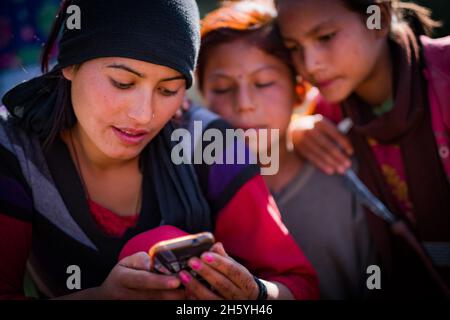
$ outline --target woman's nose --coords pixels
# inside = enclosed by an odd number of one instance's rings
[[[154,116],[154,107],[152,101],[152,94],[148,94],[143,97],[134,101],[134,106],[130,110],[128,116],[134,120],[138,123],[142,125],[146,125],[150,123]]]

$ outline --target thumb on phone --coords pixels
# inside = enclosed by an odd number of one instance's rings
[[[150,257],[146,252],[142,251],[134,254],[130,256],[128,256],[122,259],[119,263],[122,266],[133,269],[137,270],[141,270],[150,271],[151,269],[151,261]]]

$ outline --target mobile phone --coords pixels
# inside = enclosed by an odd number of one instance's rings
[[[187,263],[189,259],[195,256],[198,257],[204,252],[209,250],[215,242],[214,236],[209,232],[203,232],[197,234],[184,236],[156,243],[149,251],[149,255],[151,259],[152,271],[167,275],[176,274],[182,270],[185,270],[189,272],[195,277],[197,277],[196,273],[190,269]]]

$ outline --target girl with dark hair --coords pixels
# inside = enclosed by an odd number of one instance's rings
[[[64,1],[43,56],[43,75],[16,86],[2,98],[5,106],[0,123],[0,278],[0,297],[5,298],[23,298],[23,279],[26,268],[42,297],[116,299],[266,299],[314,298],[317,294],[317,284],[314,272],[293,239],[286,233],[278,218],[279,213],[255,165],[175,165],[171,158],[172,133],[176,128],[171,119],[182,103],[186,89],[191,86],[199,45],[199,23],[198,10],[194,0],[110,0],[106,1],[74,0]],[[137,252],[118,261],[120,250],[132,237],[161,225],[171,225],[189,233],[212,231],[218,243],[205,256],[189,259],[189,266],[211,285],[206,287],[184,270],[171,276],[152,273],[148,253]],[[68,28],[66,10],[70,5],[77,5],[81,12],[81,29]],[[75,265],[81,272],[80,285],[75,293],[68,284],[68,270]],[[50,53],[62,27],[57,65],[48,72]],[[209,117],[204,127],[218,127],[225,130],[226,126],[220,119]]]
[[[320,96],[316,112],[324,116],[311,118],[313,126],[303,129],[299,126],[293,133],[294,142],[299,152],[328,174],[343,173],[350,167],[350,155],[354,154],[359,164],[359,176],[376,196],[394,213],[396,223],[390,224],[367,211],[369,224],[381,261],[382,289],[372,291],[390,297],[430,298],[445,295],[449,298],[450,268],[450,173],[449,141],[450,125],[449,99],[450,77],[450,37],[432,40],[426,36],[439,24],[431,20],[429,10],[415,4],[394,0],[278,0],[277,4],[279,12],[279,24],[285,44],[290,51],[298,73],[320,90]],[[348,136],[341,134],[334,125],[345,117],[350,118],[354,124]],[[402,224],[404,232],[396,229],[397,222]]]
[[[276,12],[270,1],[241,1],[237,2],[225,2],[220,8],[209,13],[202,21],[202,38],[197,71],[197,79],[207,106],[239,129],[269,130],[268,137],[275,130],[279,130],[279,139],[267,139],[267,146],[257,145],[252,148],[258,153],[269,151],[273,154],[276,147],[279,151],[278,173],[263,176],[280,210],[284,223],[316,270],[319,279],[320,295],[321,299],[363,299],[366,295],[366,268],[373,263],[372,245],[363,209],[351,192],[346,188],[342,177],[326,175],[309,163],[300,158],[286,143],[289,124],[293,110],[305,97],[304,83],[296,80],[296,72],[275,24]],[[249,141],[250,146],[261,141]]]

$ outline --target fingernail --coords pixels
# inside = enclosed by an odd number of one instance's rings
[[[183,284],[187,284],[191,281],[192,277],[186,272],[183,271],[179,273],[180,279]]]
[[[202,257],[204,258],[207,263],[212,263],[214,261],[214,257],[211,254],[207,253],[205,254],[203,254]]]
[[[172,279],[168,281],[168,286],[171,288],[177,288],[179,285],[179,280],[177,279]]]
[[[195,270],[199,270],[201,268],[201,264],[197,259],[193,259],[189,261],[189,264],[191,268]]]

